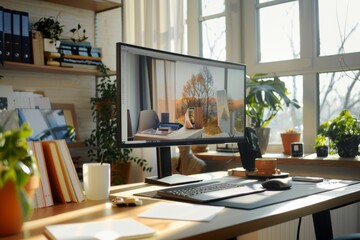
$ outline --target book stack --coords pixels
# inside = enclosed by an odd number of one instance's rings
[[[29,27],[29,13],[27,12],[17,11],[5,8],[0,6],[0,61],[9,61],[27,63],[31,63],[31,43]]]
[[[91,69],[96,69],[98,65],[102,64],[101,57],[101,49],[92,47],[89,42],[77,42],[61,41],[59,52],[61,54],[60,63],[62,67],[86,68]]]
[[[81,202],[85,200],[85,196],[68,148],[65,140],[53,140],[49,141],[29,141],[28,146],[33,152],[36,158],[40,176],[40,187],[36,190],[33,202],[35,208],[39,208],[51,206],[55,203]]]

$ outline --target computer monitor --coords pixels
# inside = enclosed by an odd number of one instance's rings
[[[195,179],[187,176],[172,175],[170,146],[230,143],[239,143],[244,141],[245,121],[245,92],[246,66],[242,64],[213,60],[152,49],[123,43],[117,43],[117,110],[118,130],[117,135],[120,148],[157,147],[157,162],[158,176],[147,178],[145,182],[169,185],[195,181]]]

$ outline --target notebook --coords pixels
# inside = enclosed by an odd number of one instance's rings
[[[155,234],[155,230],[133,219],[129,218],[124,219],[103,221],[99,222],[86,222],[80,223],[58,224],[46,226],[45,230],[45,234],[51,239],[65,240],[84,239],[114,240],[117,239],[133,239],[150,237]]]

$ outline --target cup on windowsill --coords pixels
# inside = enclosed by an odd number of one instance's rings
[[[277,169],[277,159],[275,158],[256,158],[255,161],[255,166],[257,173],[257,175],[264,175],[266,176],[276,174],[278,170]]]
[[[109,198],[110,188],[110,163],[84,163],[83,166],[83,179],[85,195],[88,200],[103,200]]]

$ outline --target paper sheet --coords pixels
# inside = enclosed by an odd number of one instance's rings
[[[168,219],[175,220],[198,221],[204,221],[208,222],[212,220],[216,215],[224,209],[224,207],[218,206],[210,206],[194,204],[180,203],[161,203],[146,211],[139,215],[139,217],[147,218]]]

